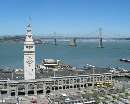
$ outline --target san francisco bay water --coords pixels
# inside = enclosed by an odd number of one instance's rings
[[[103,67],[109,67],[107,66],[116,67],[122,67],[126,68],[130,70],[130,63],[124,63],[119,61],[120,58],[125,58],[130,59],[130,41],[106,41],[108,42],[104,42],[104,48],[97,48],[97,42],[78,42],[77,45],[78,43],[77,47],[70,47],[67,42],[58,42],[58,45],[56,46],[52,44],[42,44],[36,45],[36,63],[41,63],[41,60],[44,58],[49,58],[58,59],[64,62],[64,63],[72,65],[72,66],[81,67],[87,64],[96,65],[94,66]],[[4,66],[18,68],[20,67],[21,69],[23,66],[23,44],[21,43],[0,43],[0,66]]]

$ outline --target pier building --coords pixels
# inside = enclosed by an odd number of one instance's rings
[[[107,85],[106,87],[111,86],[112,81],[112,77],[110,73],[105,73],[103,74],[99,74],[83,75],[71,76],[53,77],[47,78],[43,78],[32,80],[0,80],[0,96],[3,95],[13,96],[28,95],[33,95],[44,94],[44,95],[58,91],[58,92],[60,91],[62,92],[72,90],[76,91],[80,90],[84,90],[88,88],[89,87],[100,87]]]
[[[50,59],[43,59],[42,62],[42,66],[45,66],[46,69],[54,68],[58,68],[59,64],[60,64],[60,60]]]

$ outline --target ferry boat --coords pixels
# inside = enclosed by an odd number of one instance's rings
[[[124,59],[125,58],[119,60],[125,62],[130,62],[130,60]]]

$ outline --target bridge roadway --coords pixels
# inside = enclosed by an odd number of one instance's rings
[[[42,38],[39,39],[43,39],[53,39],[51,40],[56,39],[66,40],[75,39],[86,39],[84,40],[89,39],[99,39],[96,37],[89,37],[91,38],[87,37],[46,37]]]
[[[51,39],[49,40],[53,39],[52,40],[56,39],[63,40],[70,40],[71,39],[82,40],[80,39],[85,40],[98,39],[100,38],[98,37],[58,37],[53,36],[49,37],[44,37],[38,38],[42,40],[47,39]],[[102,39],[109,40],[130,40],[130,38],[104,38]]]
[[[107,83],[112,84],[113,82],[112,78],[112,74],[110,73],[103,73],[101,74],[92,74],[86,75],[68,76],[56,77],[44,78],[33,80],[0,80],[0,96],[5,96],[3,95],[10,96],[21,96],[36,95],[40,94],[47,95],[51,92],[61,91],[74,90],[83,90],[89,87],[96,87],[97,83]]]

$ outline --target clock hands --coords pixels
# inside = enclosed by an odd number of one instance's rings
[[[31,57],[28,57],[26,63],[28,63],[29,67],[32,62],[33,64],[33,61]]]

